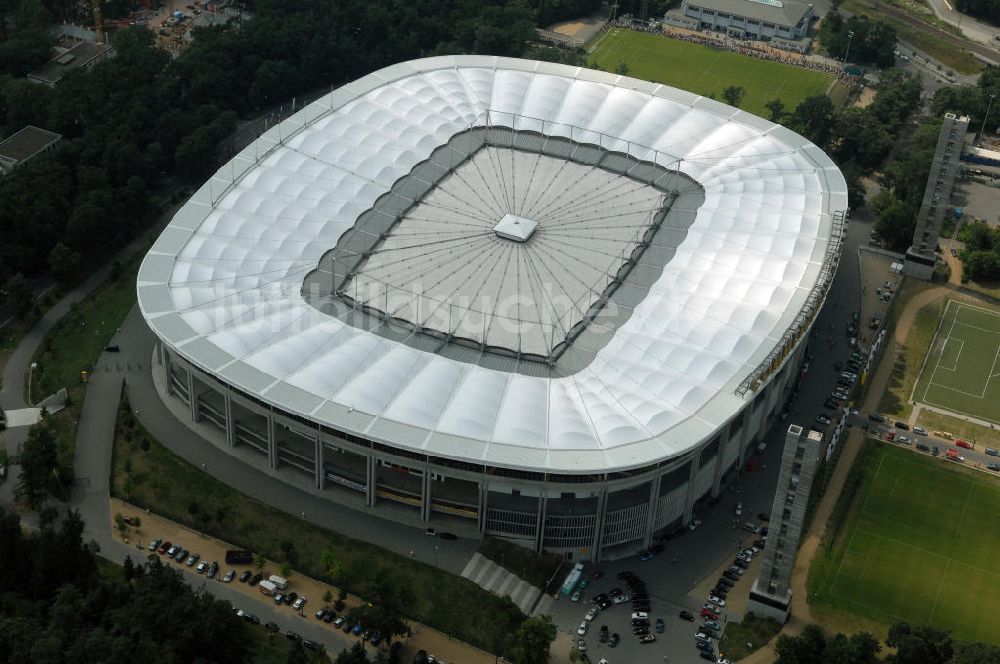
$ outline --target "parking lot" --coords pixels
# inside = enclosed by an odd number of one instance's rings
[[[117,499],[110,499],[111,516],[118,514],[141,519],[139,528],[129,527],[124,536],[115,529],[114,538],[135,548],[134,560],[144,562],[151,553],[147,547],[153,539],[180,545],[191,554],[199,554],[199,560],[191,566],[167,559],[165,554],[159,554],[163,563],[181,571],[192,585],[200,584],[213,594],[230,601],[234,607],[243,611],[252,623],[255,617],[262,630],[267,623],[273,623],[283,633],[290,631],[308,640],[323,644],[329,652],[336,653],[352,646],[362,638],[348,633],[316,618],[316,611],[324,607],[323,596],[329,590],[337,598],[336,588],[294,572],[288,575],[288,592],[307,598],[300,612],[288,605],[275,603],[273,598],[261,593],[259,585],[253,586],[239,580],[244,572],[258,573],[255,565],[226,565],[225,552],[235,547],[124,503]],[[418,650],[422,649],[434,655],[440,663],[494,664],[495,657],[420,624],[410,622],[413,635],[405,642],[404,661],[412,661]],[[202,561],[219,563],[219,572],[212,580],[206,577],[207,568],[199,574],[196,563]],[[281,573],[279,565],[269,560],[261,572],[264,579]],[[362,602],[358,598],[348,595],[341,615]],[[377,649],[365,640],[366,649],[371,657],[375,656]],[[234,577],[229,583],[223,580],[229,570],[234,570]]]

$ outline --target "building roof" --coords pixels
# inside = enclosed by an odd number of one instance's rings
[[[29,159],[60,140],[62,135],[30,125],[28,125],[9,137],[0,142],[0,163],[11,168]]]
[[[833,216],[847,207],[846,183],[824,152],[789,130],[719,102],[661,85],[566,65],[480,56],[451,56],[407,62],[372,73],[323,97],[260,137],[215,174],[180,210],[144,259],[138,278],[139,307],[154,332],[183,358],[267,404],[346,432],[412,451],[477,463],[562,473],[585,473],[639,467],[686,452],[713,434],[748,403],[737,389],[802,322],[800,312],[816,305],[816,289],[827,283],[839,238]],[[598,342],[581,336],[573,346],[587,345],[585,359],[537,372],[523,368],[520,358],[494,354],[482,344],[459,348],[450,337],[428,337],[388,315],[352,316],[338,293],[327,298],[334,314],[311,302],[304,283],[321,272],[324,258],[355,241],[386,203],[398,199],[399,215],[389,214],[378,241],[406,247],[405,234],[476,222],[482,241],[511,256],[546,236],[547,217],[511,201],[474,207],[506,172],[520,192],[552,181],[542,207],[608,205],[601,187],[631,186],[615,174],[657,178],[653,165],[676,170],[699,192],[693,205],[674,204],[686,225],[682,230],[668,217],[659,231],[674,239],[670,251],[661,252],[655,236],[632,270],[644,288],[630,288],[626,277],[616,293],[626,307],[613,326],[589,325]],[[565,182],[553,179],[558,166],[536,155],[534,170],[510,153],[511,169],[479,164],[485,177],[465,183],[481,195],[453,196],[437,184],[410,198],[408,175],[443,171],[435,156],[460,134],[479,129],[552,146],[572,173]],[[399,263],[412,263],[392,283],[421,280],[436,297],[463,301],[461,285],[487,281],[475,273],[441,288],[442,265],[486,264],[458,243],[432,264],[425,249],[408,253]],[[523,246],[494,234],[498,213],[530,217],[540,225]],[[587,253],[629,242],[612,237],[628,224],[607,217],[608,241],[590,233],[566,234],[561,241]],[[553,288],[584,271],[567,269],[545,280]],[[604,179],[588,184],[592,196],[569,186],[574,177]],[[388,283],[392,262],[385,260],[369,276]],[[418,212],[413,201],[443,213],[432,219]],[[613,272],[587,259],[595,279]],[[340,267],[325,274],[343,284]],[[650,270],[651,251],[662,264]],[[554,248],[537,265],[553,261]],[[458,157],[450,173],[458,181]]]
[[[113,47],[108,45],[89,42],[81,42],[68,50],[58,55],[44,65],[28,74],[28,78],[48,85],[54,85],[71,71],[87,66],[102,54],[111,51]]]
[[[795,0],[686,0],[688,5],[744,17],[791,28],[797,26],[812,6],[812,3],[799,2]]]

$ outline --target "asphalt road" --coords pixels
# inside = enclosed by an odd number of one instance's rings
[[[974,449],[961,448],[955,445],[954,441],[935,436],[930,432],[926,435],[917,434],[910,430],[897,429],[892,422],[880,423],[870,422],[868,426],[869,432],[885,440],[888,433],[893,433],[893,443],[902,447],[907,447],[916,453],[929,454],[933,452],[916,449],[918,444],[922,444],[931,448],[938,447],[940,456],[943,460],[947,449],[955,449],[964,460],[965,465],[976,467],[985,467],[989,464],[995,464],[1000,463],[1000,457],[986,454],[987,445],[980,443],[974,443]],[[900,442],[904,437],[907,442]]]

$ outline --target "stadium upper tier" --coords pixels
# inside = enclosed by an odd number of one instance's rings
[[[349,434],[427,454],[499,466],[562,473],[583,473],[639,467],[683,453],[707,439],[745,406],[803,332],[824,295],[839,255],[840,226],[835,217],[848,207],[843,175],[819,148],[779,125],[706,98],[668,87],[593,70],[533,61],[473,56],[420,59],[380,70],[332,92],[265,133],[213,176],[181,209],[147,255],[137,278],[140,308],[161,342],[203,370],[272,407]]]

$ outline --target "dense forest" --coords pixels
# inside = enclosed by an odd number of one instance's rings
[[[957,0],[956,7],[959,11],[980,19],[985,21],[994,25],[1000,25],[1000,0]]]
[[[246,622],[236,617],[230,605],[183,583],[179,572],[162,565],[158,560],[138,565],[126,563],[122,580],[110,580],[99,574],[95,553],[81,540],[84,524],[76,513],[69,513],[57,529],[47,524],[38,535],[24,536],[17,515],[0,510],[0,662],[46,664],[153,662],[178,663],[207,662],[241,664],[248,661]]]
[[[335,3],[324,0],[253,0],[247,4],[253,18],[225,26],[195,29],[194,43],[176,59],[154,47],[152,33],[141,25],[115,33],[116,56],[85,71],[74,72],[53,89],[27,82],[22,75],[49,58],[53,41],[46,28],[77,5],[59,0],[24,0],[0,4],[0,132],[6,136],[30,123],[64,135],[61,148],[20,168],[0,180],[0,286],[19,273],[28,279],[50,272],[62,284],[72,284],[145,226],[175,189],[203,178],[216,167],[216,147],[240,120],[305,91],[342,84],[381,67],[409,59],[438,54],[471,53],[519,56],[537,24],[587,14],[595,8],[596,0],[557,0],[538,9],[522,0],[347,0]]]
[[[854,15],[846,19],[835,9],[825,16],[820,27],[819,38],[829,55],[839,60],[847,59],[848,62],[885,68],[892,67],[895,61],[896,35],[895,29],[885,21],[870,19],[863,15]]]

